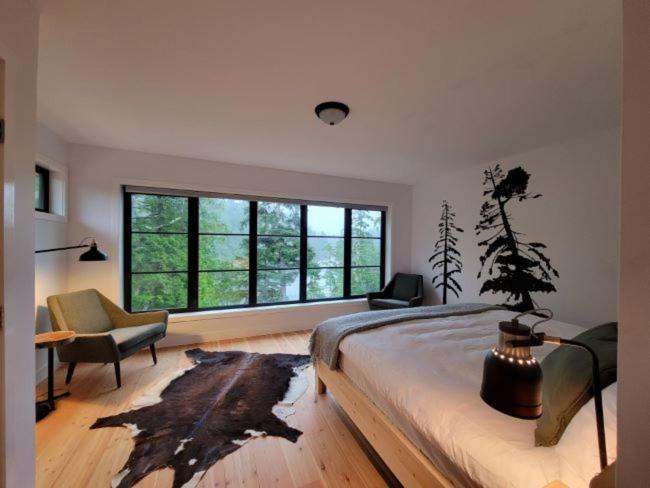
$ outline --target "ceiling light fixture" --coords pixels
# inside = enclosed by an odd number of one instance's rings
[[[345,119],[349,113],[349,107],[344,103],[333,101],[329,101],[318,104],[315,108],[315,112],[318,118],[328,125],[336,125]]]

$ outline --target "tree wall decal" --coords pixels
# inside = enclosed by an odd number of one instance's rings
[[[442,288],[443,300],[443,304],[447,304],[447,294],[449,290],[458,297],[462,289],[457,280],[452,276],[461,272],[462,268],[461,256],[456,247],[458,240],[455,234],[457,232],[462,233],[463,229],[455,226],[455,214],[451,209],[450,204],[444,199],[442,206],[442,211],[440,221],[438,225],[439,237],[434,246],[434,254],[429,258],[429,262],[433,262],[432,268],[435,274],[432,281],[435,288]]]
[[[529,174],[521,167],[512,168],[505,175],[499,164],[494,167],[484,171],[483,195],[487,197],[480,210],[481,221],[475,228],[477,234],[492,232],[491,236],[479,242],[479,246],[486,247],[485,253],[480,258],[481,268],[478,274],[479,280],[486,269],[490,278],[483,283],[479,294],[490,291],[494,293],[502,292],[508,294],[507,301],[516,300],[515,304],[503,304],[512,309],[522,311],[530,310],[536,308],[530,293],[535,292],[549,293],[557,291],[552,282],[553,276],[559,277],[557,270],[553,268],[549,259],[542,253],[547,246],[540,242],[527,242],[523,240],[523,234],[512,229],[512,218],[508,211],[508,203],[540,198],[541,194],[528,193]]]

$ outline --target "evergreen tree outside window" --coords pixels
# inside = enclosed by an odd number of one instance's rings
[[[378,211],[352,209],[351,214],[351,296],[363,295],[369,292],[379,290],[381,286],[382,240],[382,212]]]
[[[366,292],[379,290],[383,286],[385,217],[382,210],[352,208],[287,201],[260,201],[238,197],[204,195],[195,192],[165,191],[126,189],[124,200],[124,305],[129,312],[162,309],[179,312],[340,299],[363,296]]]
[[[343,281],[344,277],[344,247],[345,225],[345,208],[309,205],[307,209],[307,228],[308,252],[307,275],[307,299],[323,299],[340,297],[344,295]]]
[[[171,309],[185,309],[188,303],[188,198],[171,196],[133,195],[131,199],[130,241],[131,253],[131,279],[132,301],[131,306],[133,310],[146,310],[166,308]]]
[[[198,304],[200,308],[244,305],[248,303],[249,273],[249,216],[250,206],[249,201],[217,198],[199,198],[199,295]]]
[[[35,168],[35,210],[48,213],[50,212],[50,171],[42,166],[36,165]]]
[[[300,205],[270,202],[258,202],[257,225],[258,230],[257,245],[257,303],[282,303],[299,301],[300,287],[299,279],[301,262],[300,261]]]

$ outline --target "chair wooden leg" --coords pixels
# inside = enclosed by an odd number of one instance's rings
[[[114,362],[115,372],[116,381],[117,385],[117,388],[121,388],[121,378],[120,363],[121,362],[118,361]]]
[[[157,364],[157,357],[156,353],[155,344],[151,344],[149,347],[153,359],[154,365]]]
[[[69,364],[68,362],[68,367],[66,376],[65,380],[65,384],[70,384],[76,366],[76,362],[70,362]]]

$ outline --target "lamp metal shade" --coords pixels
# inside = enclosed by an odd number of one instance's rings
[[[535,419],[540,417],[542,412],[542,370],[540,365],[530,353],[530,347],[510,347],[507,342],[514,340],[524,340],[530,337],[530,328],[513,321],[499,323],[499,345],[487,353],[484,363],[481,397],[488,405],[505,414],[522,419]]]
[[[92,261],[106,261],[108,258],[107,254],[100,251],[97,246],[96,242],[93,241],[90,246],[90,248],[79,256],[79,261],[89,262]]]

